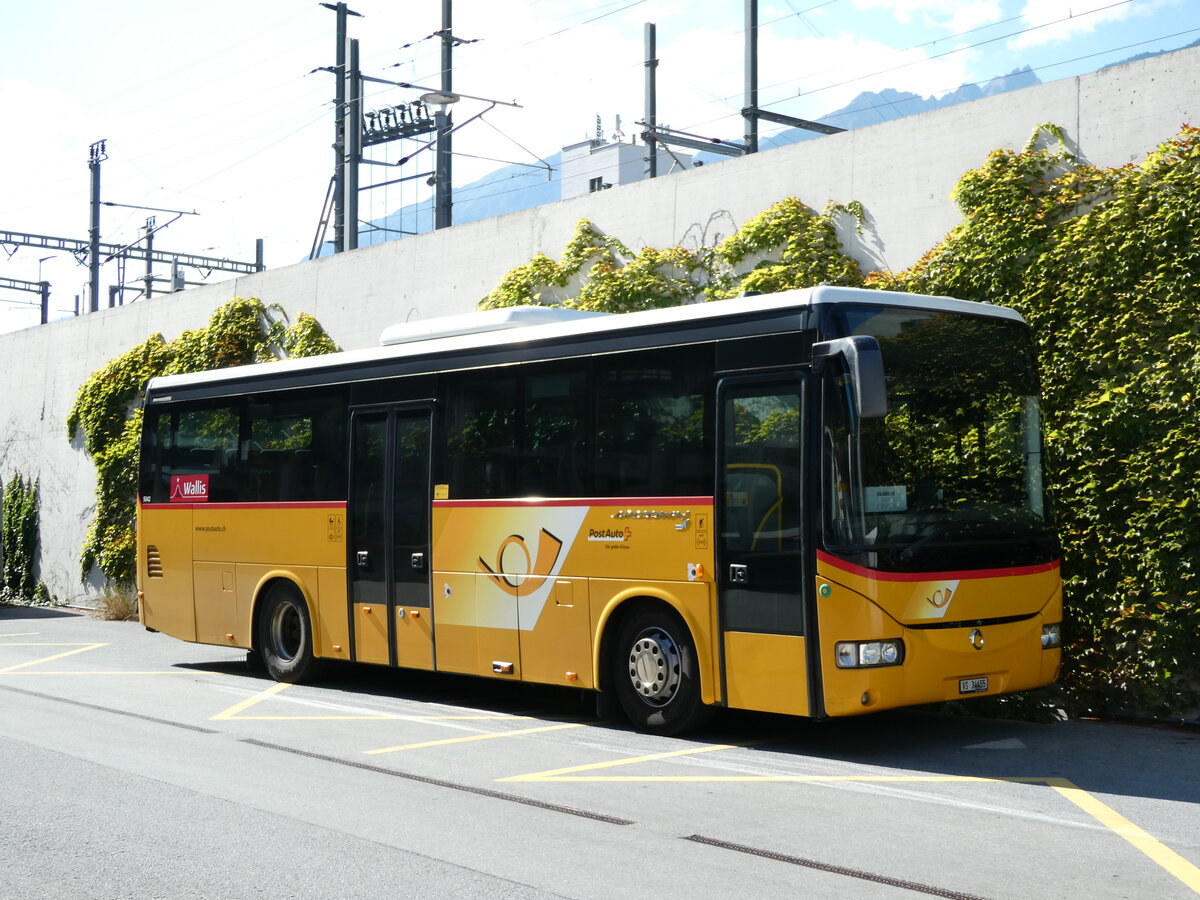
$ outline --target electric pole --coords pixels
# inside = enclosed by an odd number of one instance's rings
[[[36,282],[0,277],[0,289],[8,289],[38,293],[40,297],[41,315],[40,324],[47,324],[49,312],[49,300],[50,286],[48,281],[41,280]]]
[[[452,224],[452,145],[451,134],[453,126],[447,106],[442,106],[435,116],[435,124],[437,128],[435,196],[435,229],[447,228]],[[442,0],[441,9],[442,13],[441,44],[441,71],[440,92],[444,95],[453,95],[452,74],[452,52],[455,41],[452,32],[452,0]]]
[[[652,23],[645,23],[645,122],[647,127],[644,136],[644,140],[648,153],[648,178],[657,178],[657,144],[653,137],[657,127],[656,104],[656,71],[658,64],[656,56],[656,25]]]
[[[358,249],[358,214],[359,172],[361,159],[362,127],[362,82],[360,68],[359,40],[349,39],[349,67],[347,73],[347,110],[345,136],[346,151],[345,160],[344,243],[345,250]]]
[[[146,219],[145,228],[145,264],[144,287],[144,297],[149,300],[153,294],[153,240],[155,229],[155,217],[151,216]]]
[[[758,153],[758,19],[757,0],[745,0],[745,96],[744,113],[746,129],[745,140],[746,153]]]
[[[89,278],[89,311],[96,312],[99,308],[99,276],[100,264],[99,255],[100,233],[100,167],[102,162],[107,159],[105,139],[91,144],[89,151],[89,163],[91,194],[88,252]]]
[[[345,2],[320,4],[324,7],[334,11],[337,17],[335,59],[335,99],[334,104],[335,132],[333,148],[335,156],[335,171],[333,189],[334,229],[334,253],[342,252],[345,248],[345,216],[347,137],[346,85],[347,81],[347,17],[351,15],[362,17],[360,13],[349,9]]]

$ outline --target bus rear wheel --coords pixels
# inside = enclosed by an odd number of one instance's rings
[[[638,730],[661,735],[673,735],[701,724],[710,710],[701,703],[696,649],[687,626],[674,612],[655,606],[641,606],[621,623],[611,662],[611,684],[626,715]]]
[[[301,681],[314,672],[315,664],[312,649],[312,628],[306,604],[296,589],[292,585],[280,583],[270,587],[262,601],[259,613],[258,634],[261,656],[267,671],[276,681],[293,683]]]

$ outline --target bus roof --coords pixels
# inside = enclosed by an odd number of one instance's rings
[[[612,315],[608,313],[557,307],[533,306],[507,307],[401,323],[388,327],[381,333],[379,344],[385,346],[463,335],[576,321]]]
[[[782,313],[809,310],[823,304],[866,304],[943,311],[1024,322],[1020,314],[1007,307],[943,297],[847,287],[823,285],[810,288],[615,315],[598,314],[567,316],[522,315],[482,316],[483,327],[472,329],[470,323],[474,313],[412,323],[413,337],[405,341],[402,331],[394,326],[383,333],[389,342],[380,347],[155,378],[149,384],[154,393],[201,385],[214,386],[224,381],[272,379],[291,374],[357,366],[421,356],[451,355],[477,350],[633,332],[641,329],[660,330],[675,324],[688,327],[719,325],[722,319],[744,318],[759,313]],[[545,324],[523,324],[531,319]]]

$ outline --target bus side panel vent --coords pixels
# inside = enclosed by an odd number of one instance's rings
[[[147,547],[147,575],[151,578],[163,578],[163,570],[160,553],[156,546],[151,545]]]

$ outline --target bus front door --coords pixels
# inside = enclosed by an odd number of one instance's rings
[[[434,663],[431,619],[429,509],[430,410],[426,408],[394,407],[354,411],[352,422],[349,561],[351,617],[355,660],[430,670]]]
[[[725,696],[730,707],[802,715],[810,714],[806,633],[806,561],[805,490],[806,375],[749,376],[723,379],[718,386],[719,442],[717,501],[717,564],[718,604]]]

